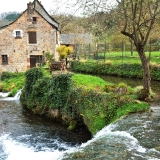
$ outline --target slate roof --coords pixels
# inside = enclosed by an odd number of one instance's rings
[[[58,29],[60,29],[59,24],[55,19],[50,16],[43,6],[44,5],[40,5],[42,4],[37,0],[34,0],[34,7],[37,12],[48,22],[52,25],[56,27]]]
[[[60,43],[63,44],[76,44],[91,43],[92,42],[91,35],[89,34],[61,34],[60,37]]]
[[[34,7],[35,11],[36,11],[49,23],[53,26],[55,26],[59,31],[60,29],[60,27],[58,22],[48,14],[48,13],[38,0],[34,0],[33,3],[34,3]],[[9,24],[2,26],[0,26],[0,30],[1,29],[5,28],[15,22],[27,9],[14,21],[9,23]]]
[[[11,23],[11,21],[4,20],[0,20],[0,28],[7,25]]]

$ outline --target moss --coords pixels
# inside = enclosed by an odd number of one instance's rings
[[[70,123],[69,127],[66,129],[71,131],[75,129],[77,125],[77,121],[76,120],[72,120]]]
[[[155,148],[157,151],[160,151],[160,146],[159,146]]]

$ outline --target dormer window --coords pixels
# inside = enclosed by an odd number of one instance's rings
[[[16,37],[21,37],[21,32],[20,31],[16,31]]]
[[[37,21],[37,17],[33,17],[32,20],[33,18],[33,23],[36,23]]]

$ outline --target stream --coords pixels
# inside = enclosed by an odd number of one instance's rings
[[[82,128],[77,131],[67,131],[66,126],[60,125],[44,118],[30,113],[30,112],[22,107],[19,100],[19,94],[12,98],[6,98],[4,94],[0,93],[0,160],[160,160],[160,86],[159,82],[152,82],[153,91],[156,92],[155,101],[150,104],[152,112],[137,113],[126,115],[128,116],[123,117],[114,123],[107,126],[100,131],[93,137],[84,129]],[[124,82],[134,87],[134,86],[141,85],[141,80],[113,77],[106,77],[100,77],[114,83]]]

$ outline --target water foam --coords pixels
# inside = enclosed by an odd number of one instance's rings
[[[3,97],[8,97],[9,92],[3,93],[4,92],[0,92],[0,97],[5,98]]]
[[[20,99],[21,91],[21,89],[19,90],[18,91],[14,97],[8,97],[9,92],[6,93],[0,92],[0,99],[2,100],[9,101],[13,101],[11,100],[16,101]]]
[[[20,143],[16,141],[11,138],[10,138],[9,134],[5,134],[0,137],[0,142],[2,146],[4,154],[5,154],[7,158],[4,160],[23,160],[36,160],[34,159],[43,160],[58,160],[62,159],[65,152],[74,152],[74,148],[68,147],[68,150],[66,151],[53,150],[49,148],[45,148],[45,151],[40,151],[36,152],[32,146],[28,146],[24,144]],[[2,155],[1,152],[0,155]]]
[[[109,138],[115,140],[113,139],[117,139],[120,143],[126,144],[124,145],[126,146],[128,151],[136,150],[137,152],[144,153],[146,152],[146,149],[139,145],[139,144],[138,140],[129,133],[128,133],[125,131],[113,131],[113,129],[115,129],[117,125],[118,124],[111,124],[105,127],[94,136],[93,139],[92,139],[85,143],[81,145],[82,148],[87,147],[85,146],[92,144],[90,143],[94,142],[99,139],[105,137],[106,139]]]

